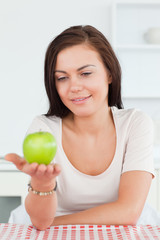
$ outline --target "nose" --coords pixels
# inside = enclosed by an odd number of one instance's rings
[[[70,90],[72,92],[78,92],[82,90],[83,88],[82,84],[81,79],[78,79],[78,77],[75,77],[71,79]]]

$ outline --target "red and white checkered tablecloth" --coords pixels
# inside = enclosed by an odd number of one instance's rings
[[[74,225],[58,226],[54,226],[49,228],[44,231],[40,231],[36,229],[31,225],[5,224],[1,223],[0,226],[0,240],[24,240],[28,239],[35,240],[119,240],[123,239],[127,240],[128,239],[141,240],[141,239],[145,240],[160,239],[160,226],[152,226],[148,225],[142,226],[113,226],[99,225],[101,226],[95,225]]]

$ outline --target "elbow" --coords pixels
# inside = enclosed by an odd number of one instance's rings
[[[42,212],[40,208],[33,208],[33,204],[28,204],[27,199],[26,197],[25,206],[26,210],[29,216],[33,226],[37,229],[41,231],[42,231],[50,227],[53,223],[55,212],[54,212],[55,209],[52,210],[54,211],[51,211],[50,210],[45,214],[44,215],[43,210],[42,208]]]
[[[130,224],[131,225],[137,225],[137,223],[139,219],[141,212],[137,212],[139,211],[132,213],[132,218]]]
[[[124,225],[136,225],[138,220],[139,219],[135,216],[129,216],[126,220]]]
[[[34,227],[38,230],[43,231],[50,227],[52,223],[53,222],[46,221],[42,220],[44,221],[36,221],[32,219],[33,220],[31,220]]]
[[[38,216],[34,214],[34,217],[32,213],[32,217],[31,214],[30,215],[28,210],[28,215],[29,214],[32,225],[38,230],[43,231],[50,227],[52,225],[54,218],[44,218],[43,216],[43,218],[40,216],[36,217]],[[27,210],[29,209],[25,209]]]
[[[128,210],[126,215],[124,221],[123,225],[136,225],[140,216],[141,212],[139,211],[134,210],[136,209],[131,209],[129,210]]]

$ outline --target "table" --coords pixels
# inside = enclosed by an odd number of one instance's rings
[[[160,226],[153,226],[149,225],[139,226],[117,226],[109,225],[111,226],[101,225],[69,225],[53,226],[48,228],[44,231],[40,231],[35,228],[31,225],[7,224],[0,223],[0,240],[23,240],[27,239],[36,240],[89,240],[110,240],[133,239],[137,240],[146,239],[144,240],[160,239]]]

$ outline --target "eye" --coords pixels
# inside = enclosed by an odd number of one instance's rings
[[[67,77],[63,76],[61,77],[56,77],[56,80],[59,81],[63,81],[67,79]]]
[[[84,72],[80,75],[84,76],[88,76],[92,74],[92,72]]]

